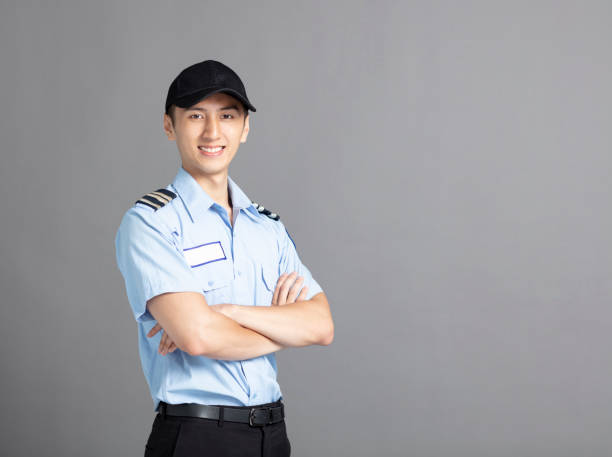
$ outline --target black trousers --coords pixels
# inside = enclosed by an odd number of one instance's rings
[[[251,426],[246,423],[239,423],[194,417],[165,415],[165,417],[158,413],[153,422],[152,429],[145,447],[144,457],[289,457],[291,453],[291,446],[287,435],[285,421],[263,426]],[[276,402],[256,406],[276,406],[280,403]]]

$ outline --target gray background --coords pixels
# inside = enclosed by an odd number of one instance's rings
[[[2,373],[1,454],[9,456],[142,456],[153,417],[152,404],[138,358],[136,328],[115,263],[113,239],[123,212],[141,195],[170,182],[178,167],[178,152],[162,133],[162,110],[168,84],[182,68],[207,57],[224,61],[241,75],[255,107],[248,142],[241,147],[229,172],[251,198],[278,212],[293,235],[301,256],[329,297],[336,327],[333,345],[285,350],[278,354],[280,383],[287,401],[287,425],[295,456],[611,456],[612,399],[610,351],[612,247],[610,242],[612,11],[610,2],[340,2],[217,2],[30,1],[3,1],[0,12],[1,260],[2,317],[0,321]]]

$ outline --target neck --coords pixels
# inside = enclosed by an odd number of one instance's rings
[[[200,175],[188,171],[194,179],[200,186],[213,200],[215,202],[225,208],[231,208],[231,202],[229,197],[228,184],[228,177],[227,172],[215,175]]]

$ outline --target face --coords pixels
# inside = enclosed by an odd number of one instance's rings
[[[217,93],[207,97],[196,104],[188,108],[175,107],[174,118],[174,126],[168,114],[164,114],[164,130],[170,140],[176,141],[184,169],[196,178],[226,177],[228,173],[228,168],[238,149],[240,144],[246,142],[249,129],[249,118],[244,119],[243,107],[237,99],[225,93]]]

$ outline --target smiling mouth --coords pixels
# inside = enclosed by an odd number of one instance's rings
[[[213,156],[220,155],[224,149],[226,147],[224,146],[218,146],[210,147],[198,146],[198,149],[204,153],[206,155]]]

